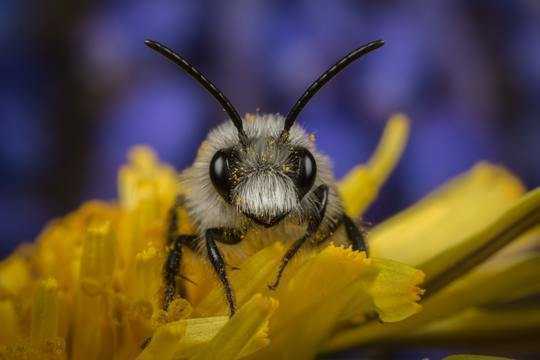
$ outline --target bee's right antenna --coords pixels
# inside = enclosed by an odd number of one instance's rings
[[[384,45],[384,40],[375,40],[364,45],[356,49],[349,53],[328,69],[311,84],[290,110],[285,120],[284,128],[279,138],[285,139],[288,135],[289,131],[299,114],[312,97],[327,83],[342,70],[350,64],[364,55]]]
[[[161,43],[151,40],[145,40],[146,45],[164,56],[182,68],[186,72],[203,86],[221,105],[224,110],[228,115],[237,129],[238,131],[240,143],[244,146],[247,144],[247,137],[243,129],[242,119],[235,108],[232,104],[219,89],[198,70],[185,59],[181,56]]]

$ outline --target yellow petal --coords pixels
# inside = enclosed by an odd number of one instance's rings
[[[134,299],[147,301],[153,305],[154,310],[160,309],[160,299],[159,292],[161,287],[162,275],[162,269],[164,258],[160,251],[151,245],[144,250],[136,255],[135,262],[135,281],[131,284],[133,289],[131,292]]]
[[[496,272],[509,267],[511,265],[519,263],[523,266],[522,271],[514,275],[513,280],[516,286],[501,293],[498,297],[493,299],[492,302],[501,303],[505,303],[517,301],[521,299],[530,297],[540,293],[540,283],[536,274],[540,273],[540,257],[535,249],[531,251],[515,252],[522,246],[526,244],[533,244],[540,245],[540,224],[521,236],[514,242],[481,265],[474,271],[480,274]]]
[[[154,151],[148,147],[144,146],[137,146],[132,149],[128,155],[129,163],[121,168],[119,174],[119,199],[122,206],[126,209],[135,209],[142,198],[146,197],[146,191],[155,191],[158,200],[157,211],[166,212],[172,204],[174,196],[177,192],[177,186],[176,173],[173,168],[167,165],[160,163]],[[147,189],[141,188],[141,183],[145,182],[151,184],[151,188]]]
[[[469,307],[499,301],[515,299],[537,293],[538,283],[536,276],[540,262],[536,256],[521,252],[521,256],[505,257],[498,256],[482,265],[437,293],[431,293],[432,297],[423,302],[423,310],[420,314],[395,325],[385,326],[372,322],[364,326],[339,333],[328,344],[330,350],[390,337],[394,338],[411,336],[424,325],[444,319]],[[540,191],[536,190],[530,193],[508,208],[486,228],[471,235],[446,253],[438,258],[439,262],[446,264],[465,258],[474,250],[480,249],[485,244],[493,243],[498,246],[513,240],[519,243],[519,236],[538,240],[538,233],[532,226],[538,223],[540,200]],[[453,277],[445,278],[433,278],[443,284],[451,281]],[[407,230],[402,228],[400,233],[407,237]],[[434,287],[428,282],[426,286],[430,289]],[[525,244],[530,243],[530,239],[524,239]],[[433,272],[434,267],[426,267]],[[530,228],[528,232],[522,233]]]
[[[9,344],[27,334],[29,330],[29,321],[21,321],[21,317],[29,318],[31,305],[31,297],[34,285],[32,273],[31,262],[26,259],[20,248],[12,255],[6,259],[0,262],[0,325],[0,344]]]
[[[177,341],[177,347],[175,353],[175,359],[189,359],[202,350],[217,334],[225,325],[229,320],[229,316],[217,316],[219,317],[195,318],[185,320],[186,326],[186,332],[184,337],[179,341]]]
[[[58,285],[55,279],[49,278],[41,283],[38,288],[34,300],[32,311],[31,340],[34,345],[38,345],[42,344],[47,340],[51,339],[57,336],[58,324]]]
[[[211,317],[184,319],[166,324],[159,327],[152,338],[150,343],[141,354],[141,358],[150,358],[153,356],[162,359],[168,356],[177,359],[191,358],[203,349],[205,345],[215,337],[218,332],[222,329],[229,320],[229,316],[219,316],[215,317]]]
[[[150,241],[161,243],[163,236],[162,232],[165,225],[166,216],[179,190],[176,173],[173,168],[160,162],[155,154],[150,148],[143,146],[137,146],[132,149],[128,156],[129,160],[128,164],[122,167],[119,172],[118,181],[120,206],[123,211],[120,223],[119,241],[122,245],[119,253],[122,266],[128,270],[134,265],[129,262],[134,260],[136,255],[145,249]],[[133,281],[132,274],[127,274],[126,282]]]
[[[178,321],[164,325],[157,329],[150,343],[145,349],[137,358],[139,360],[153,360],[158,359],[167,360],[172,359],[178,347],[178,343],[184,335],[186,330],[186,323],[182,321]]]
[[[380,189],[396,165],[401,156],[408,137],[409,127],[409,120],[405,115],[399,114],[391,117],[385,129],[379,144],[375,152],[367,164],[358,166],[349,172],[338,184],[340,193],[346,213],[354,219],[361,215],[377,196]]]
[[[484,229],[502,215],[524,192],[522,184],[512,174],[501,168],[484,163],[474,167],[471,171],[453,180],[408,209],[377,226],[370,232],[369,243],[372,256],[391,259],[421,268],[429,278],[456,259],[441,257],[445,252],[464,243],[479,231]],[[440,262],[431,261],[437,258]],[[430,267],[426,267],[429,261]]]
[[[97,214],[90,218],[86,228],[82,255],[80,265],[80,279],[75,301],[75,320],[73,340],[73,357],[79,359],[94,359],[99,357],[110,356],[114,350],[113,342],[114,338],[112,333],[113,323],[110,318],[112,276],[115,266],[115,239],[111,220],[103,214]]]
[[[13,333],[8,346],[0,349],[0,358],[4,359],[56,359],[58,360],[66,358],[65,345],[65,340],[58,336],[59,306],[58,297],[58,285],[55,279],[50,278],[41,282],[38,286],[33,299],[31,319],[30,339],[24,338],[20,334]],[[8,302],[0,302],[0,319],[2,319],[2,328],[7,327],[8,332],[17,330],[18,325],[12,323],[16,315],[12,307],[5,307]],[[5,314],[11,309],[12,312]]]
[[[11,346],[0,347],[0,359],[19,360],[27,360],[31,359],[48,360],[65,360],[66,356],[65,345],[63,339],[56,338],[46,342],[37,348],[26,341],[22,341],[9,345]]]
[[[0,319],[2,322],[2,326],[0,326],[0,345],[3,345],[12,343],[18,338],[22,336],[22,332],[20,326],[18,317],[16,312],[15,305],[12,300],[0,300]]]
[[[518,238],[540,222],[540,189],[531,192],[514,203],[502,214],[484,228],[478,231],[441,253],[433,255],[429,260],[417,266],[425,271],[428,277],[426,287],[427,291],[434,292],[462,275],[475,266],[484,262],[487,258]]]
[[[533,333],[540,328],[540,308],[506,309],[487,309],[471,308],[449,318],[430,324],[413,335],[430,342],[457,341],[465,339],[469,340],[475,340],[500,338],[503,333],[506,342],[520,340],[526,341],[528,339],[523,337],[524,334]],[[531,343],[535,342],[534,337],[529,339]]]
[[[212,317],[184,319],[167,323],[158,327],[148,345],[140,355],[138,359],[180,359],[191,358],[208,344],[225,325],[229,320],[229,316],[221,316],[217,317]]]
[[[91,281],[100,285],[111,281],[113,271],[115,264],[115,251],[116,245],[112,227],[113,225],[111,219],[96,214],[96,217],[92,218],[86,228],[86,237],[83,248],[83,252],[81,260],[80,275],[81,281]]]
[[[475,338],[495,338],[503,336],[509,341],[515,335],[514,339],[526,340],[526,338],[519,338],[522,334],[540,327],[540,306],[529,300],[540,294],[540,284],[537,277],[540,272],[540,255],[533,253],[526,253],[513,258],[487,263],[470,275],[460,280],[426,302],[427,311],[437,315],[426,325],[407,332],[401,336],[409,338],[431,339],[444,338],[458,340],[469,340]],[[538,238],[540,231],[536,231],[532,236]]]
[[[360,344],[379,341],[390,338],[395,340],[408,338],[423,339],[421,334],[423,326],[441,321],[461,312],[468,308],[491,304],[506,299],[507,294],[526,296],[531,293],[521,291],[520,286],[525,285],[533,293],[538,287],[537,285],[530,288],[531,284],[536,284],[535,280],[539,271],[540,262],[537,255],[526,254],[518,258],[512,258],[503,264],[501,263],[496,266],[490,266],[486,265],[477,269],[466,276],[456,281],[431,297],[422,302],[423,308],[421,312],[416,315],[398,323],[390,324],[382,324],[372,321],[356,328],[338,332],[327,345],[327,350],[334,350]]]
[[[199,254],[186,248],[182,255],[181,274],[190,281],[184,281],[187,297],[194,308],[194,315],[203,314],[203,316],[224,315],[228,313],[223,297],[219,298],[216,289],[221,287],[210,264]],[[210,292],[216,293],[215,300],[207,301],[207,298],[211,297]],[[209,305],[208,312],[199,310]],[[201,302],[205,302],[206,305],[200,306]],[[230,276],[234,275],[230,272]]]
[[[277,270],[281,257],[285,250],[283,245],[278,242],[263,249],[251,257],[241,265],[240,270],[230,272],[230,280],[233,286],[238,304],[242,304],[253,297],[258,292],[262,293],[267,292],[267,286],[271,281]],[[219,314],[224,315],[228,313],[228,308],[223,295],[223,291],[222,287],[218,285],[210,292],[196,309],[195,314],[215,315]]]
[[[218,359],[222,360],[235,359],[252,353],[261,347],[267,345],[268,341],[261,341],[260,336],[266,337],[266,330],[268,326],[268,320],[277,307],[278,303],[273,299],[257,294],[243,306],[237,312],[216,335],[193,359]]]
[[[104,202],[92,201],[82,205],[79,209],[68,215],[62,219],[53,221],[43,232],[39,237],[37,243],[37,253],[33,259],[33,263],[42,278],[54,277],[61,289],[76,289],[75,283],[78,279],[79,274],[82,249],[84,236],[84,230],[94,218],[106,219],[112,223],[114,222],[117,216],[118,209],[114,206]]]
[[[22,256],[16,254],[0,262],[0,296],[13,295],[19,294],[24,287],[28,284],[31,279],[30,269],[28,264]]]
[[[274,296],[280,301],[280,306],[270,321],[270,334],[271,344],[256,354],[256,359],[272,359],[287,356],[293,358],[312,358],[320,349],[320,345],[343,320],[362,313],[379,312],[382,319],[397,320],[418,311],[418,307],[414,305],[418,298],[419,289],[415,286],[422,278],[421,273],[407,266],[393,262],[367,259],[364,253],[330,245],[322,251],[303,254],[306,259],[290,264]],[[301,329],[292,335],[290,329]]]
[[[403,320],[420,311],[422,307],[418,302],[423,291],[416,286],[423,282],[424,278],[424,273],[418,270],[393,261],[380,259],[373,259],[373,265],[379,269],[379,273],[369,292],[373,299],[376,310],[381,320],[385,322],[395,322]]]

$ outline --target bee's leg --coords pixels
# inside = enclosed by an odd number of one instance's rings
[[[236,311],[236,307],[233,290],[230,285],[227,274],[224,260],[215,242],[219,242],[227,244],[235,244],[241,241],[241,237],[240,232],[231,229],[221,228],[213,228],[207,230],[205,233],[206,245],[208,257],[220,281],[223,285],[229,309],[230,316],[232,317]]]
[[[365,238],[365,234],[361,231],[352,219],[347,215],[343,214],[342,218],[342,222],[345,228],[347,237],[352,246],[352,249],[356,251],[368,251],[366,244]]]
[[[182,255],[182,246],[185,245],[189,247],[197,237],[196,235],[178,235],[178,209],[183,206],[184,200],[183,196],[179,195],[170,209],[168,214],[166,239],[167,249],[167,257],[163,265],[164,293],[162,307],[165,311],[179,291],[183,297],[183,289],[177,289],[177,278],[179,274]],[[152,338],[148,336],[140,346],[143,350],[150,342]]]
[[[177,207],[173,206],[170,211],[169,223],[167,237],[168,249],[167,257],[163,265],[164,289],[164,293],[162,307],[163,310],[167,311],[168,307],[175,297],[178,292],[183,297],[185,296],[183,288],[177,289],[177,279],[179,275],[180,267],[182,256],[182,246],[191,243],[197,237],[194,235],[176,235],[177,215]],[[145,338],[140,346],[141,349],[145,349],[152,339],[152,337]]]
[[[178,289],[177,280],[179,276],[180,266],[182,258],[182,247],[193,241],[197,237],[194,235],[178,235],[169,247],[168,254],[163,267],[164,285],[163,309],[166,310],[178,292],[183,297],[185,297],[183,286]]]
[[[169,211],[166,237],[167,249],[167,257],[163,266],[164,287],[163,308],[165,311],[178,292],[182,293],[182,289],[177,289],[177,279],[179,275],[180,266],[182,258],[182,246],[192,244],[196,237],[195,235],[178,235],[178,210],[183,204],[184,200],[182,196],[178,196],[175,202]]]
[[[316,233],[325,215],[328,195],[329,189],[327,185],[321,185],[314,190],[315,200],[317,208],[317,214],[315,218],[310,219],[306,232],[302,237],[295,241],[282,258],[275,281],[269,285],[270,290],[275,290],[279,284],[279,282],[286,267],[290,260],[294,257],[305,242]]]
[[[178,227],[178,210],[183,206],[184,202],[184,198],[182,195],[178,195],[176,198],[174,203],[169,210],[168,215],[167,221],[167,225],[166,242],[168,246],[172,245],[175,241],[177,237]]]

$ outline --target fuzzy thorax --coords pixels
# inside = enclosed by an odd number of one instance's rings
[[[215,227],[228,227],[241,228],[246,230],[257,229],[267,220],[276,218],[285,223],[305,224],[314,212],[312,190],[323,183],[331,187],[326,215],[321,228],[336,221],[342,210],[341,203],[334,185],[334,179],[328,158],[316,150],[313,136],[309,136],[299,125],[294,125],[291,129],[287,140],[283,142],[278,140],[283,128],[284,118],[278,115],[247,114],[243,120],[243,126],[249,141],[246,147],[240,146],[237,130],[229,120],[211,131],[199,150],[195,163],[181,174],[181,185],[185,190],[186,205],[191,217],[197,225],[201,235],[207,229]],[[235,172],[231,177],[234,184],[230,196],[230,201],[226,201],[214,188],[209,175],[211,159],[218,150],[235,149],[238,155],[235,159],[237,163]],[[294,148],[306,148],[313,156],[317,166],[317,173],[312,188],[304,195],[299,195],[294,183],[287,174],[291,169],[288,160]]]

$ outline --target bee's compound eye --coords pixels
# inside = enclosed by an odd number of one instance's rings
[[[316,162],[312,154],[307,149],[303,148],[296,149],[295,156],[297,157],[298,165],[298,169],[296,177],[296,186],[302,198],[312,187],[316,177],[317,169]]]
[[[223,150],[219,150],[213,157],[210,164],[210,177],[213,184],[216,189],[223,197],[227,199],[229,195],[231,187],[230,175],[229,162],[229,152]]]

